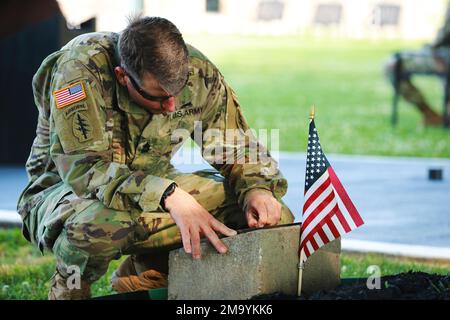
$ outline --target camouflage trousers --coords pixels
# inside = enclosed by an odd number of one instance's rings
[[[445,76],[448,72],[450,59],[450,48],[446,47],[435,49],[425,45],[422,49],[414,51],[402,51],[391,56],[386,62],[384,66],[384,70],[385,76],[389,79],[393,86],[404,99],[418,107],[422,111],[429,110],[429,105],[425,98],[416,86],[411,81],[412,76],[416,74]]]
[[[155,255],[182,246],[180,232],[174,221],[167,212],[141,212],[137,210],[125,211],[119,211],[106,208],[100,201],[77,198],[73,193],[68,193],[61,199],[53,210],[46,211],[45,203],[31,214],[26,221],[30,226],[33,222],[37,227],[33,233],[33,242],[39,243],[41,247],[46,247],[53,252],[57,260],[57,268],[59,273],[67,277],[74,266],[79,268],[82,279],[91,283],[97,280],[107,271],[110,261],[119,258],[123,255],[136,254]],[[188,174],[173,170],[166,177],[175,181],[181,188],[189,193],[207,210],[221,222],[233,229],[248,228],[244,213],[238,206],[236,197],[229,187],[224,178],[215,171],[211,170],[203,170]],[[280,224],[293,223],[294,217],[288,207],[283,204]],[[55,191],[56,195],[62,191]]]

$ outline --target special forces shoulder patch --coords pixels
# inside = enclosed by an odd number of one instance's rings
[[[92,127],[88,118],[83,113],[79,112],[77,112],[74,116],[72,121],[72,125],[73,133],[76,138],[78,138],[79,142],[84,142],[90,140],[92,137]]]
[[[54,91],[53,94],[57,109],[60,109],[77,102],[82,100],[86,98],[86,93],[82,81],[78,82],[58,90]]]

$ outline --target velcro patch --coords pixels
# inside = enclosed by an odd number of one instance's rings
[[[53,94],[57,108],[60,109],[79,101],[80,101],[86,98],[86,93],[83,85],[81,81],[55,91],[54,90]]]

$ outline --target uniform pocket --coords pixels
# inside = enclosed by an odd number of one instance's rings
[[[35,210],[34,214],[30,214],[30,224],[34,222],[33,233],[34,231],[33,238],[38,245],[41,252],[47,247],[46,242],[44,238],[44,234],[46,234],[49,222],[55,219],[55,208],[56,208],[63,203],[65,197],[72,192],[69,186],[62,184],[51,191],[47,193],[45,197],[43,197],[44,201],[35,209],[31,213]]]
[[[66,198],[73,193],[68,193],[63,195],[42,222],[41,225],[39,237],[39,248],[41,249],[46,248],[52,250],[54,243],[61,232],[63,228],[64,224],[68,217],[75,212],[70,204],[70,200]]]
[[[38,242],[38,235],[37,237],[39,225],[42,219],[42,215],[39,215],[39,209],[42,205],[44,201],[42,198],[40,202],[35,203],[31,209],[27,213],[23,218],[22,233],[28,241],[30,241],[35,244],[39,243]]]
[[[39,245],[52,250],[55,242],[61,233],[68,218],[92,204],[95,200],[89,200],[80,198],[70,191],[60,196],[59,200],[53,208],[50,215],[49,213],[42,222],[43,227],[40,239]]]

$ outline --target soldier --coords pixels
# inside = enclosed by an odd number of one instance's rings
[[[448,5],[444,25],[440,30],[434,42],[430,45],[426,45],[418,51],[405,51],[394,54],[387,62],[385,66],[385,73],[390,80],[394,87],[397,87],[398,93],[409,102],[416,106],[423,116],[424,125],[428,126],[443,125],[443,117],[434,111],[419,90],[411,81],[411,75],[415,73],[430,74],[439,74],[445,76],[448,72],[448,67],[450,60],[450,4]]]
[[[200,258],[200,238],[205,236],[221,254],[228,250],[217,234],[235,235],[238,228],[268,226],[293,222],[293,215],[280,199],[287,191],[287,183],[279,171],[275,160],[269,157],[267,161],[249,162],[251,147],[256,145],[260,160],[264,149],[253,137],[240,144],[225,140],[223,133],[232,130],[242,136],[249,129],[236,96],[219,71],[200,51],[185,43],[178,29],[168,20],[156,17],[135,18],[121,34],[105,32],[85,34],[74,39],[61,49],[46,58],[33,78],[33,90],[39,113],[37,132],[26,167],[30,181],[19,199],[18,210],[23,220],[23,235],[43,250],[51,250],[57,259],[56,271],[52,278],[49,299],[82,299],[90,297],[90,285],[104,275],[111,260],[130,255],[115,272],[112,281],[113,286],[119,293],[167,286],[168,251],[180,245],[196,259]],[[186,174],[176,171],[170,162],[172,155],[191,136],[201,145],[203,157],[217,170],[207,170]],[[78,286],[69,280],[76,270],[82,277]],[[228,161],[232,154],[234,161]]]

